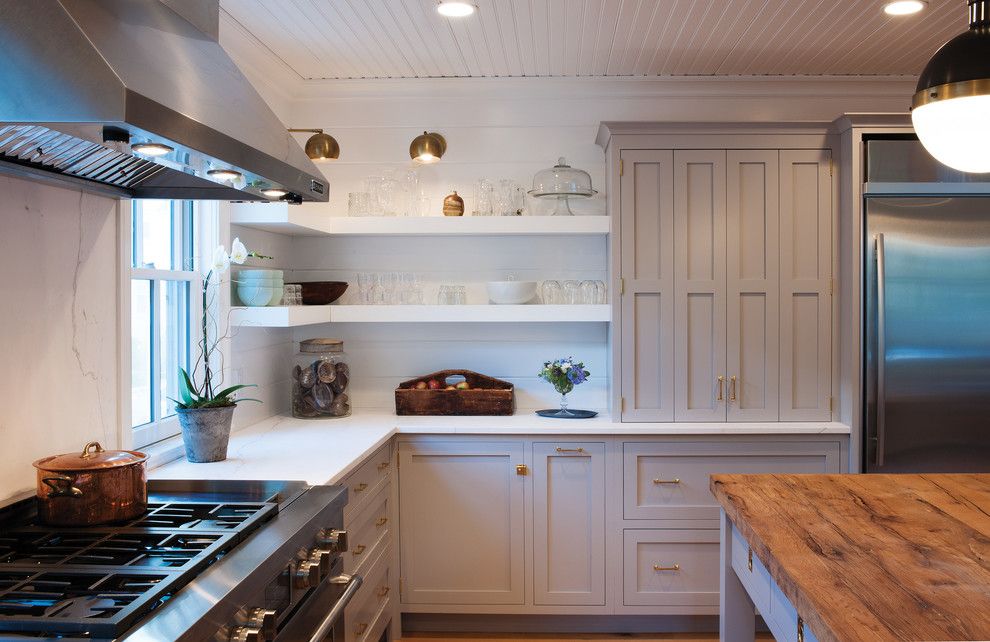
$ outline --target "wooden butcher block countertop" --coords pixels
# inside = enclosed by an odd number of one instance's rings
[[[820,642],[932,640],[990,640],[990,474],[923,474],[915,475],[713,475],[710,488],[728,516]]]

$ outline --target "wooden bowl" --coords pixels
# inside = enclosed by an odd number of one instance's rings
[[[341,297],[348,288],[348,282],[326,281],[318,281],[314,282],[300,282],[301,288],[302,303],[305,305],[326,305],[332,303]]]

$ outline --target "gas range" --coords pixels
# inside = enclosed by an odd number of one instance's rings
[[[341,626],[337,616],[360,584],[360,578],[341,575],[340,553],[346,550],[346,534],[340,529],[346,494],[337,487],[307,487],[300,482],[184,481],[150,481],[148,513],[130,522],[84,528],[49,527],[36,522],[33,499],[13,505],[0,513],[0,641],[30,639],[159,641],[170,640],[261,642],[280,640],[334,640]]]

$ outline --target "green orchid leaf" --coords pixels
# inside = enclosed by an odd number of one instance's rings
[[[228,397],[232,394],[238,390],[249,387],[257,387],[256,384],[239,384],[237,385],[231,386],[221,391],[217,392],[214,396],[214,398],[223,398]]]

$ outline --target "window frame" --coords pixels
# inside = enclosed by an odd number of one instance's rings
[[[167,287],[171,281],[187,283],[187,298],[184,312],[188,315],[188,326],[182,329],[189,364],[193,363],[197,343],[202,340],[199,320],[202,312],[201,295],[204,277],[197,269],[176,270],[140,267],[133,266],[142,263],[141,244],[136,242],[141,236],[140,218],[135,216],[136,200],[122,201],[122,219],[126,221],[121,237],[126,240],[123,249],[127,278],[121,288],[126,305],[122,306],[122,316],[126,316],[126,323],[122,323],[122,337],[127,344],[126,361],[122,358],[122,365],[126,365],[126,391],[123,396],[126,401],[126,411],[121,413],[121,424],[129,437],[122,440],[135,448],[147,446],[180,434],[180,427],[176,414],[162,416],[161,374],[166,359],[161,342],[161,324],[163,311],[160,304],[161,288]],[[151,421],[133,427],[131,402],[133,391],[131,352],[132,337],[130,293],[133,281],[150,281],[151,322],[148,331],[150,335],[150,407]],[[215,234],[203,234],[215,228],[215,222],[209,226],[207,212],[200,202],[182,199],[160,199],[172,201],[172,265],[181,265],[189,259],[195,268],[204,249]],[[175,216],[177,203],[182,209],[179,216]],[[134,225],[135,218],[139,218],[138,225]],[[168,320],[173,324],[177,319]]]

